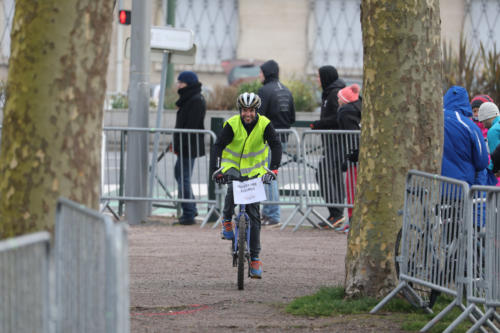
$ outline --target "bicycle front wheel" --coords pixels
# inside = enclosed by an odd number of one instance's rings
[[[245,247],[246,235],[246,227],[245,218],[242,214],[238,222],[238,265],[237,282],[239,291],[244,289],[244,271],[245,253],[246,245]]]

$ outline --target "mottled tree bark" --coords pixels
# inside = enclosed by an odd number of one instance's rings
[[[440,17],[438,0],[413,0],[403,1],[363,0],[361,9],[364,55],[364,85],[360,160],[355,208],[348,240],[345,287],[348,297],[364,295],[378,297],[385,296],[396,284],[394,265],[394,247],[396,235],[403,222],[397,211],[403,207],[405,178],[409,168],[436,173],[440,172],[443,136],[443,116],[441,75],[442,62],[440,44]]]
[[[92,208],[97,208],[99,201],[101,135],[102,128],[102,109],[106,88],[106,75],[110,45],[113,1],[105,0],[16,0],[15,16],[13,20],[11,50],[7,86],[7,98],[4,110],[0,163],[0,239],[36,231],[53,229],[57,197],[64,196]]]

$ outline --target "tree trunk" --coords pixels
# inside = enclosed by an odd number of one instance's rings
[[[364,55],[364,80],[362,128],[356,201],[348,242],[345,285],[347,297],[364,296],[382,297],[396,285],[394,262],[394,247],[396,235],[402,224],[402,218],[396,214],[403,206],[406,174],[410,168],[440,174],[443,137],[443,119],[441,71],[440,24],[439,1],[433,0],[389,1],[381,0],[363,0],[361,9]]]
[[[4,110],[0,162],[0,239],[41,230],[53,230],[57,198],[63,196],[93,208],[98,208],[100,189],[100,158],[102,123],[102,109],[106,88],[106,75],[110,45],[113,1],[105,0],[16,0],[15,16],[13,20],[11,50],[7,86],[7,98]]]

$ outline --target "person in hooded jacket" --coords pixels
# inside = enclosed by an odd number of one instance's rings
[[[345,195],[344,184],[342,173],[342,161],[343,157],[339,156],[340,152],[335,152],[335,147],[339,147],[336,137],[328,135],[322,135],[323,149],[323,155],[320,159],[316,173],[316,179],[319,185],[321,194],[327,204],[336,203],[343,203]],[[310,125],[313,130],[338,130],[339,126],[337,114],[339,105],[337,96],[339,91],[346,86],[343,80],[339,79],[338,73],[335,67],[328,65],[319,68],[318,73],[319,80],[322,88],[322,102],[321,106],[320,119],[314,122]],[[328,207],[329,213],[328,221],[335,227],[340,226],[345,220],[343,213],[343,209],[338,207]],[[324,228],[331,227],[324,222],[320,222],[319,225]]]
[[[479,184],[477,176],[479,173],[483,173],[488,165],[488,154],[481,130],[473,122],[470,118],[472,117],[472,111],[467,92],[465,88],[458,86],[452,86],[446,93],[444,97],[444,140],[441,175],[461,180],[466,182],[470,185]]]
[[[204,129],[204,122],[206,111],[206,103],[204,98],[201,93],[201,85],[196,74],[190,71],[184,71],[179,74],[177,83],[179,98],[176,102],[178,108],[175,126],[176,129]],[[195,159],[205,155],[204,134],[200,134],[174,133],[173,140],[173,152],[177,155],[177,159],[174,169],[175,178],[178,185],[179,199],[194,199],[194,197],[191,185],[191,180]],[[195,224],[195,217],[197,214],[196,204],[191,202],[181,202],[182,214],[177,223],[183,225],[190,225]]]
[[[258,111],[259,114],[267,117],[275,129],[289,129],[295,121],[295,109],[293,97],[290,91],[284,84],[279,81],[279,67],[277,62],[273,60],[269,60],[260,66],[261,70],[259,74],[263,85],[257,92],[261,100],[261,105]],[[280,205],[264,205],[262,212],[263,225],[277,225],[280,221]],[[265,186],[266,192],[267,201],[279,201],[279,193],[277,181],[272,181],[271,184]],[[288,135],[284,134],[279,134],[282,147],[282,151],[286,151]],[[273,156],[269,156],[269,164]]]

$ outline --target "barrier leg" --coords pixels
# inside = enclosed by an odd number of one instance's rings
[[[327,224],[330,228],[333,228],[332,224],[320,214],[314,210],[313,209],[313,214],[317,217],[323,222]],[[319,226],[318,225],[314,223],[314,226],[319,228]]]
[[[215,213],[220,217],[222,216],[213,204],[208,212],[203,221],[200,227],[201,228],[203,228],[206,224],[210,218],[213,213]]]
[[[297,224],[293,230],[294,233],[302,224],[308,217],[309,213],[310,214],[312,210],[312,208],[308,208],[304,214],[304,215]]]
[[[299,210],[300,208],[301,207],[297,206],[290,215],[285,222],[286,223],[283,223],[280,229],[281,230],[282,230],[290,223],[292,219]]]
[[[475,317],[472,313],[469,317],[474,325],[477,321],[485,316],[481,310],[476,306],[474,310]],[[500,331],[495,325],[489,318],[491,316],[486,316],[485,318],[485,322],[488,327],[491,328],[492,331],[497,333],[500,332]],[[482,332],[487,333],[488,331],[482,327],[479,328]]]
[[[381,301],[370,311],[370,314],[374,314],[379,310],[386,304],[388,303],[390,299],[391,299],[399,293],[399,291],[400,291],[407,286],[407,285],[406,281],[403,281]]]
[[[476,331],[478,329],[487,321],[489,317],[494,316],[495,312],[495,308],[490,308],[467,332],[467,333],[471,333]],[[500,330],[497,330],[499,329],[495,327],[493,328],[495,332],[500,332]]]
[[[215,229],[218,225],[222,223],[222,215],[220,215],[220,216],[216,222],[214,224],[212,228],[213,229]]]
[[[458,301],[456,298],[453,302],[452,302],[444,309],[439,313],[421,329],[420,332],[426,332],[440,320],[449,312],[453,309],[454,306],[459,306]]]

